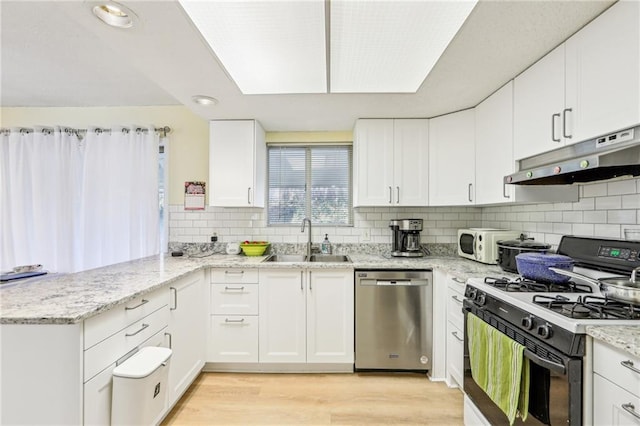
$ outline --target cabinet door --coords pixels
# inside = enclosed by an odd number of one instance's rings
[[[259,313],[259,362],[306,362],[306,333],[305,284],[303,278],[304,272],[299,270],[260,270]]]
[[[638,124],[640,120],[640,1],[621,1],[614,5],[568,40],[566,44],[566,92],[567,108],[571,108],[569,125],[572,142],[577,142]]]
[[[222,120],[210,122],[210,152],[209,156],[210,174],[210,190],[209,201],[211,206],[232,207],[264,207],[264,188],[255,188],[259,181],[264,187],[266,166],[266,157],[264,145],[264,133],[255,120]],[[256,139],[256,135],[263,137]]]
[[[514,84],[514,159],[520,159],[563,146],[562,130],[562,115],[565,103],[565,90],[564,86],[565,74],[565,60],[564,45],[561,45],[545,56],[516,78]]]
[[[354,206],[391,206],[393,201],[393,143],[394,131],[392,119],[362,119],[357,121],[354,133]]]
[[[426,206],[428,202],[428,154],[429,146],[428,119],[394,119],[394,183],[392,204],[404,206]]]
[[[475,186],[476,204],[493,204],[511,201],[512,193],[511,184],[508,189],[503,182],[504,176],[514,172],[513,149],[513,81],[504,86],[476,107],[476,165]]]
[[[208,362],[225,362],[229,363],[250,362],[256,363],[259,359],[258,352],[258,333],[259,327],[257,315],[211,315],[210,319],[211,323],[211,331],[208,358]]]
[[[640,426],[640,398],[630,393],[598,374],[593,374],[593,425],[605,425],[616,426],[627,425]]]
[[[171,367],[169,371],[169,388],[168,397],[171,404],[178,399],[200,372],[204,364],[205,357],[206,329],[206,301],[204,271],[194,273],[170,286],[171,299],[169,305],[170,310],[169,329],[172,350]]]
[[[312,270],[308,272],[307,311],[307,363],[354,363],[354,281],[353,270]]]
[[[429,127],[429,205],[434,206],[468,205],[474,203],[475,161],[475,111],[470,109],[430,119]]]

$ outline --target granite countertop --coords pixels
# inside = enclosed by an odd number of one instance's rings
[[[640,326],[587,326],[587,334],[597,340],[603,341],[610,344],[615,347],[626,351],[635,356],[640,358]]]
[[[265,257],[249,257],[242,255],[216,254],[202,257],[173,257],[166,255],[156,256],[71,274],[52,274],[30,279],[17,283],[0,284],[0,324],[74,324],[171,283],[197,270],[213,267],[230,268],[236,267],[249,268],[285,268],[300,267],[313,268],[384,269],[412,269],[439,268],[465,280],[471,276],[504,275],[503,271],[496,265],[486,265],[458,257],[432,256],[414,259],[394,258],[370,254],[349,254],[353,263],[261,263]]]

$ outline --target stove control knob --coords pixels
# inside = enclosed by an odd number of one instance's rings
[[[467,297],[473,300],[475,300],[477,293],[477,289],[473,288],[469,288],[467,291]]]
[[[482,306],[486,304],[486,295],[483,293],[479,293],[476,299],[476,301],[477,303]]]
[[[534,325],[534,319],[533,315],[529,315],[529,316],[522,318],[521,323],[522,326],[527,330],[532,330]]]
[[[553,335],[551,326],[548,323],[537,327],[537,334],[544,339],[548,339]]]

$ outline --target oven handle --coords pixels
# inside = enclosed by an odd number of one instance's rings
[[[564,365],[551,361],[541,358],[526,348],[524,351],[524,356],[528,358],[537,364],[550,370],[561,373],[562,375],[566,375],[566,368]]]

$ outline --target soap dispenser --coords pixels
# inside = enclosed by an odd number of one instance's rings
[[[322,243],[321,244],[321,250],[322,254],[331,254],[331,244],[329,240],[328,239],[328,234],[325,234],[325,237]]]

